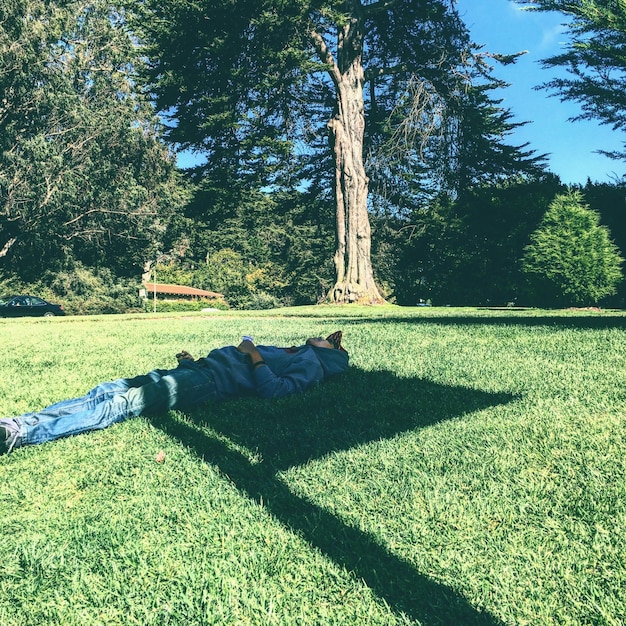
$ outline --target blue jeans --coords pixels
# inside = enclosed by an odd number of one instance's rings
[[[172,370],[155,370],[145,375],[129,379],[120,379],[99,384],[82,397],[62,401],[37,412],[29,413],[13,418],[20,428],[21,445],[33,445],[93,430],[103,429],[114,423],[142,414],[146,415],[177,408],[184,409],[217,398],[213,376],[210,370],[192,364],[180,366]]]

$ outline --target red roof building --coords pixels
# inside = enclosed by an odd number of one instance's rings
[[[223,294],[191,287],[171,284],[164,284],[144,283],[145,290],[147,295],[156,293],[157,294],[179,296],[197,298],[210,298],[215,299],[224,297]]]

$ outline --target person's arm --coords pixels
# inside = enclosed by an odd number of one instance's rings
[[[179,362],[183,360],[188,360],[193,361],[195,360],[193,356],[185,350],[182,350],[182,351],[176,354],[176,358]]]
[[[252,342],[245,340],[236,348],[241,352],[249,356],[254,373],[257,394],[264,398],[277,398],[299,393],[323,379],[323,371],[317,360],[310,354],[306,352],[295,354],[287,367],[281,371],[280,375],[276,375],[268,365],[264,362],[263,357]]]
[[[250,359],[251,364],[253,368],[266,365],[264,360],[262,356],[252,341],[248,340],[243,340],[237,348],[238,351],[248,355]]]

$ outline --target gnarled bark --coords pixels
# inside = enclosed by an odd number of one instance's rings
[[[384,301],[375,283],[371,261],[371,234],[367,206],[369,180],[364,169],[363,148],[365,124],[363,91],[364,85],[364,72],[362,62],[363,39],[362,26],[359,18],[355,17],[338,30],[337,60],[333,59],[321,36],[311,33],[321,59],[329,66],[329,73],[335,86],[336,101],[333,115],[328,123],[329,139],[334,159],[334,186],[336,205],[336,224],[337,246],[334,258],[336,281],[328,296],[329,301],[340,303],[361,302],[380,303]]]

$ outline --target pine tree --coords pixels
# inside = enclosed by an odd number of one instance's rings
[[[0,260],[7,271],[20,274],[24,279],[36,279],[43,270],[62,267],[76,255],[88,264],[107,265],[123,273],[136,273],[155,238],[159,236],[173,208],[179,203],[176,175],[172,155],[159,139],[159,123],[149,102],[140,89],[136,68],[141,63],[122,8],[97,0],[86,2],[46,2],[38,0],[0,0],[0,205]]]
[[[532,292],[538,305],[585,306],[598,304],[602,298],[614,294],[618,283],[622,280],[621,264],[623,260],[616,246],[612,243],[608,229],[600,224],[600,215],[585,205],[581,192],[570,192],[556,197],[543,218],[537,230],[532,234],[530,243],[526,248],[522,263],[523,271],[528,275]]]

